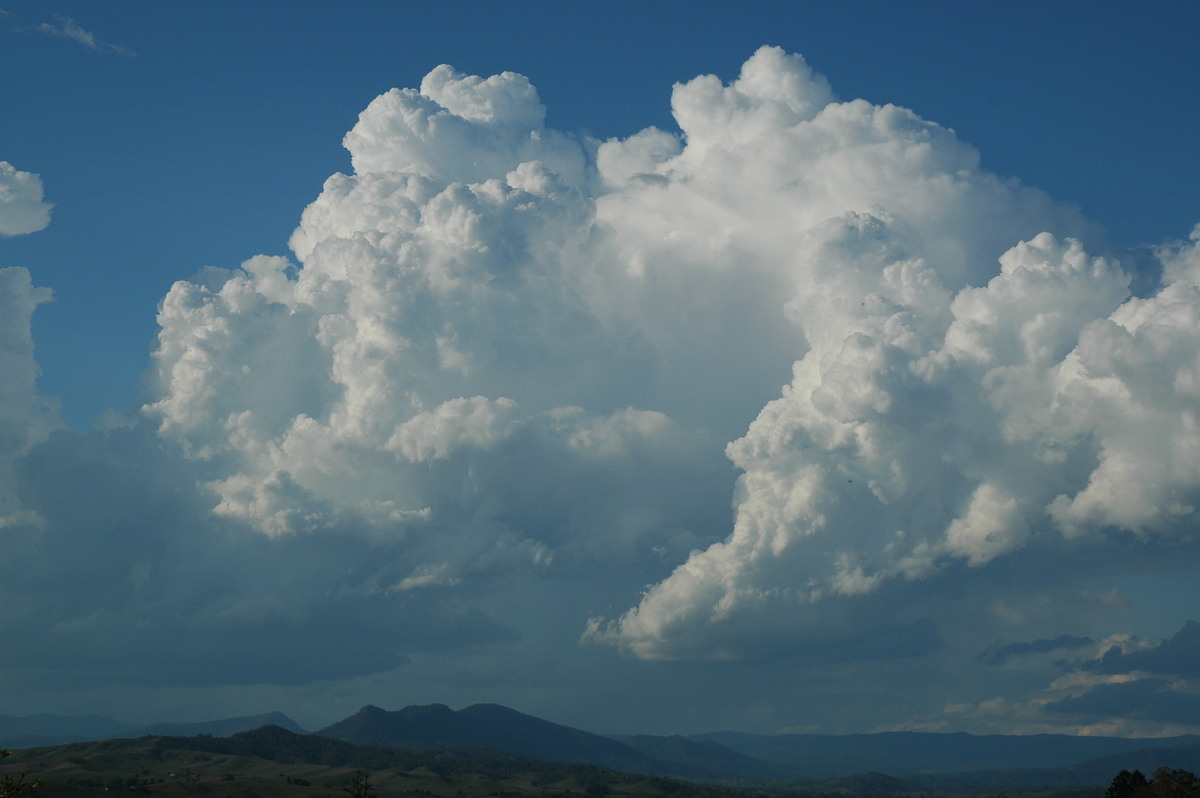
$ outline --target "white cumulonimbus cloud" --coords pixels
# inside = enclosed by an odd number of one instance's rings
[[[728,86],[710,75],[675,86],[672,102],[679,134],[653,129],[601,143],[547,129],[537,93],[524,77],[508,73],[483,79],[438,66],[416,90],[393,90],[373,101],[345,139],[355,173],[331,176],[289,242],[299,263],[260,255],[233,272],[212,269],[174,286],[161,306],[152,400],[144,409],[163,437],[206,468],[215,514],[276,537],[351,528],[407,553],[390,590],[453,586],[503,570],[555,571],[637,560],[659,568],[637,606],[615,619],[594,618],[584,635],[649,658],[751,656],[782,635],[836,642],[831,618],[860,617],[884,628],[886,611],[861,602],[892,586],[930,580],[950,570],[986,569],[1029,547],[1122,545],[1119,533],[1168,541],[1179,539],[1200,495],[1197,241],[1161,249],[1162,284],[1132,297],[1131,276],[1077,211],[981,169],[977,153],[951,132],[900,107],[841,100],[801,57],[763,47]],[[718,490],[732,490],[734,522],[710,510]],[[928,626],[909,619],[916,649],[937,643]],[[732,488],[720,444],[736,437],[724,450],[741,475]]]

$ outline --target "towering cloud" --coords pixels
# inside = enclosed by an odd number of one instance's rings
[[[393,90],[373,101],[345,140],[356,173],[331,177],[290,241],[301,266],[267,256],[175,286],[162,305],[156,363],[158,398],[145,409],[186,456],[212,462],[213,511],[274,536],[344,528],[410,541],[403,586],[456,583],[482,568],[553,568],[572,552],[602,558],[669,550],[679,563],[624,616],[592,622],[586,634],[646,657],[751,656],[792,637],[834,645],[830,617],[844,630],[910,628],[915,642],[880,647],[913,654],[938,643],[927,622],[900,624],[884,603],[861,600],[888,585],[935,579],[948,569],[987,569],[1017,551],[1072,542],[1114,546],[1122,531],[1170,540],[1191,515],[1200,475],[1195,454],[1195,244],[1163,250],[1165,282],[1153,295],[1130,298],[1130,276],[1118,261],[1086,251],[1103,243],[1074,211],[980,169],[976,152],[942,128],[902,108],[838,101],[826,80],[797,56],[764,47],[729,86],[708,75],[676,87],[672,104],[681,134],[649,129],[623,140],[588,142],[547,129],[537,93],[524,77],[508,73],[484,79],[438,67],[414,90]],[[725,451],[739,471],[732,533],[682,510],[694,497],[675,475],[697,473],[719,485],[712,435],[736,439]],[[584,519],[571,508],[598,501],[606,512]],[[631,476],[655,494],[630,490]]]

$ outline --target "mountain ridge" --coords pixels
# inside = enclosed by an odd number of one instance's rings
[[[368,704],[349,717],[317,731],[316,735],[361,744],[385,745],[395,747],[429,748],[444,747],[494,750],[551,762],[586,762],[627,772],[660,773],[663,766],[653,758],[614,739],[548,721],[496,704],[474,704],[456,712],[443,704],[411,705],[399,710],[389,711]]]

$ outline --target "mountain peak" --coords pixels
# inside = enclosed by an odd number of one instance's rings
[[[650,766],[649,757],[617,741],[540,719],[498,704],[483,703],[470,706],[457,712],[443,704],[415,705],[393,712],[363,711],[319,731],[319,735],[356,743],[380,745],[398,748],[424,748],[445,747],[495,750],[549,761],[570,762],[592,762],[614,768],[644,772]]]

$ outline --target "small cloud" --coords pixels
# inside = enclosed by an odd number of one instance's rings
[[[456,577],[448,575],[449,567],[444,563],[436,566],[425,565],[418,568],[410,575],[388,589],[386,593],[405,592],[422,588],[457,585],[461,580]]]
[[[134,51],[124,46],[104,41],[91,32],[81,27],[70,17],[56,16],[57,23],[44,22],[33,29],[39,32],[53,37],[69,39],[77,42],[96,53],[109,53],[130,56],[137,55]]]
[[[18,170],[6,161],[0,161],[0,237],[21,235],[43,230],[50,222],[50,214],[53,204],[44,201],[44,189],[39,175]]]

